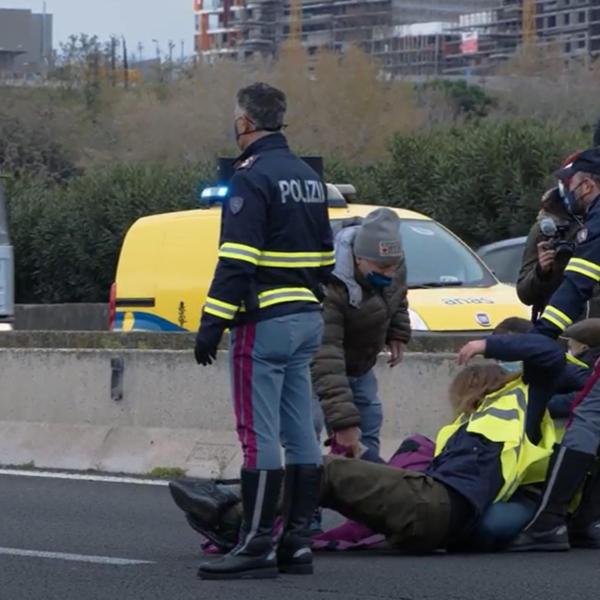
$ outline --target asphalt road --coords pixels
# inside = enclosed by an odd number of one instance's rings
[[[286,576],[274,581],[252,582],[203,582],[196,578],[196,566],[201,561],[198,539],[171,501],[167,488],[159,486],[0,475],[0,600],[205,600],[235,599],[252,600],[379,600],[521,600],[596,600],[600,598],[600,551],[575,551],[560,554],[496,555],[467,555],[416,557],[367,553],[318,555],[316,575],[301,577]]]

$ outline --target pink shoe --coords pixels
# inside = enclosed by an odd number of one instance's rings
[[[374,533],[371,529],[359,523],[349,520],[348,520],[339,526],[324,532],[312,538],[316,541],[340,541],[354,543],[359,542],[365,538],[372,536]]]

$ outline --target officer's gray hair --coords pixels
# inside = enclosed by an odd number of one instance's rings
[[[258,82],[239,90],[237,94],[237,101],[238,105],[252,120],[255,124],[257,129],[271,131],[279,131],[284,125],[284,117],[287,107],[286,96],[282,91],[265,83]]]
[[[600,188],[600,175],[592,173],[586,172],[582,172],[582,175],[592,180],[596,185],[596,186]]]

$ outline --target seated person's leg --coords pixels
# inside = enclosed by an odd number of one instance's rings
[[[450,517],[450,503],[448,493],[443,486],[424,474],[359,460],[334,458],[325,460],[321,498],[321,505],[338,511],[348,518],[354,519],[376,531],[385,534],[391,543],[404,549],[421,552],[434,550],[446,544]],[[232,531],[238,529],[241,523],[240,503],[232,504],[230,494],[224,495],[217,486],[208,487],[193,496],[193,502],[184,505],[195,518],[193,525],[197,530],[210,532],[213,540],[220,532],[229,541],[232,537]]]
[[[477,524],[471,537],[467,543],[468,548],[481,551],[491,551],[498,550],[512,541],[534,516],[537,504],[536,499],[518,490],[509,502],[499,502],[489,507]]]
[[[391,543],[406,550],[422,552],[442,547],[446,544],[450,517],[450,499],[444,486],[426,475],[364,461],[336,458],[325,461],[321,505],[336,510],[348,518],[355,520],[386,536]]]

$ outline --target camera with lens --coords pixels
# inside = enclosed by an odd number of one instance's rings
[[[558,224],[551,217],[546,217],[540,221],[540,229],[543,235],[549,243],[549,247],[556,252],[557,259],[569,260],[575,251],[575,242],[566,239],[570,226]]]

